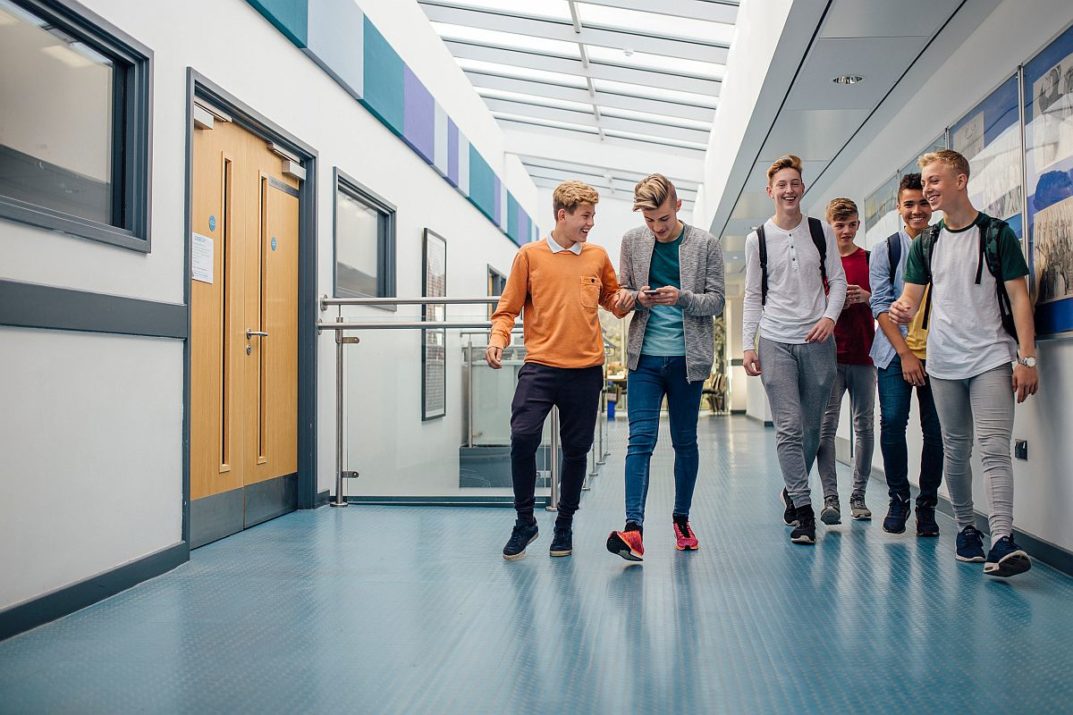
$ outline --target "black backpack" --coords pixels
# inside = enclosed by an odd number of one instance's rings
[[[979,243],[978,262],[975,279],[977,286],[981,283],[982,269],[985,264],[996,282],[996,293],[999,305],[1001,320],[1004,329],[1016,342],[1017,333],[1012,311],[1012,305],[1001,276],[1002,255],[1000,238],[1002,230],[1009,225],[1002,220],[985,215],[986,224],[979,229]],[[941,231],[941,223],[924,229],[918,237],[921,242],[923,261],[929,284],[931,281],[931,259],[933,250]],[[921,328],[927,329],[931,305],[931,291],[928,291]]]
[[[889,262],[889,278],[892,292],[897,274],[897,268],[901,255],[901,247],[900,232],[896,232],[887,238],[887,251]]]
[[[808,222],[810,236],[820,255],[820,272],[825,292],[828,286],[828,282],[825,263],[826,259],[826,240],[822,222],[815,218],[809,217]],[[756,228],[758,240],[758,250],[762,273],[762,305],[766,305],[766,299],[768,291],[768,281],[767,258],[766,240],[763,223]]]

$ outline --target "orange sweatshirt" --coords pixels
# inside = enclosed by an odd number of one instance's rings
[[[524,340],[527,351],[526,361],[561,368],[581,368],[601,365],[604,361],[602,334],[598,314],[599,305],[612,312],[611,302],[619,286],[614,269],[603,247],[584,243],[580,255],[566,249],[553,254],[546,238],[523,246],[516,256],[500,300],[493,316],[489,345],[506,348],[516,318],[524,308],[523,322]]]

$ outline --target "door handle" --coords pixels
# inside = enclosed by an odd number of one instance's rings
[[[251,329],[247,329],[246,333],[247,341],[253,337],[268,337],[268,332],[260,331],[256,331]]]

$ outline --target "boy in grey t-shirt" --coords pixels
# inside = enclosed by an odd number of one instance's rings
[[[904,292],[890,307],[890,316],[899,323],[909,323],[920,306],[926,284],[931,284],[927,369],[943,435],[947,481],[958,529],[956,557],[963,562],[985,562],[984,573],[997,576],[1013,576],[1031,568],[1029,556],[1013,542],[1013,476],[1010,447],[1014,413],[1014,392],[1018,403],[1037,391],[1038,381],[1032,311],[1026,281],[1028,270],[1018,240],[1007,224],[976,211],[968,197],[969,162],[956,151],[943,150],[920,157],[924,195],[933,210],[945,212],[945,219],[913,242],[907,261]],[[975,529],[970,460],[974,431],[979,443],[991,504],[990,525],[992,546],[985,559],[981,533]],[[1004,325],[1002,295],[1007,295],[1018,340],[1013,338]],[[998,266],[990,265],[996,252]]]

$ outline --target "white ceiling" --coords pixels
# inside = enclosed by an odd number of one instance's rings
[[[810,24],[799,23],[787,30],[812,36],[803,57],[798,49],[794,57],[778,56],[784,46],[781,42],[771,65],[784,68],[778,77],[769,75],[761,94],[779,110],[762,116],[754,114],[745,141],[738,149],[735,167],[714,215],[711,232],[722,236],[726,252],[728,289],[742,285],[744,269],[743,240],[752,228],[770,217],[773,206],[765,191],[767,167],[779,156],[790,152],[803,158],[804,179],[808,188],[805,204],[823,188],[821,178],[843,153],[849,143],[876,129],[878,112],[911,68],[927,56],[933,65],[955,48],[936,39],[955,16],[972,15],[971,21],[979,23],[979,14],[965,11],[975,3],[958,0],[901,0],[895,3],[876,0],[833,0],[816,5],[822,11],[815,13]],[[852,85],[839,85],[832,80],[841,75],[859,75],[864,80]]]
[[[661,0],[651,3],[634,0],[418,0],[426,15],[507,134],[507,151],[518,155],[539,188],[553,186],[568,178],[578,178],[605,190],[632,196],[633,185],[650,172],[662,171],[675,181],[685,210],[691,211],[702,174],[702,163],[735,30],[738,0]]]

